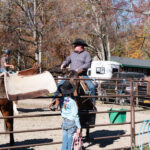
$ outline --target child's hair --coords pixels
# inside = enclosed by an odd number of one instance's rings
[[[73,97],[74,97],[74,94],[72,93],[68,94],[62,94],[64,98],[65,97],[70,97],[68,96]]]

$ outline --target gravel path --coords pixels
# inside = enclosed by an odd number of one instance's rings
[[[40,117],[15,119],[14,122],[14,130],[16,131],[23,130],[49,128],[56,128],[61,126],[62,121],[60,116],[54,116],[50,117]],[[62,134],[61,130],[54,130],[50,131],[31,132],[23,133],[17,133],[13,136],[15,136],[15,145],[32,144],[37,144],[43,142],[47,143],[48,142],[60,142],[61,140]],[[19,112],[19,116],[23,115],[44,114],[59,113],[58,111],[54,112],[49,111],[48,107],[47,107],[49,103],[49,99],[31,99],[29,100],[25,100],[19,101],[19,106],[18,104]],[[84,145],[86,149],[87,150],[88,150],[111,149],[119,147],[123,147],[130,146],[130,137],[122,137],[120,138],[106,139],[94,141],[95,142],[90,142],[84,141]],[[121,135],[130,134],[130,125],[112,125],[114,126],[110,126],[96,127],[91,129],[90,132],[90,137],[95,137],[110,136]],[[21,150],[60,150],[61,148],[61,144],[56,144],[58,145],[48,145],[31,147],[25,148],[21,148]],[[124,106],[110,105],[102,104],[99,102],[97,102],[97,107],[98,111],[105,111],[111,108],[118,109],[122,108],[129,109],[129,106]],[[109,123],[109,117],[107,113],[103,113],[101,114],[97,114],[96,119],[96,124],[104,124]],[[141,121],[146,119],[150,119],[150,111],[145,111],[147,112],[136,112],[136,121]],[[0,135],[0,147],[8,146],[9,138],[9,136],[4,135]],[[0,120],[0,132],[3,132],[4,130],[3,120]],[[140,132],[139,131],[140,124],[136,124],[136,133]],[[126,122],[130,121],[130,115],[128,112],[127,115]],[[147,142],[147,139],[144,135],[144,141]],[[83,130],[83,136],[85,136],[85,130]],[[136,144],[138,144],[138,138],[136,138]]]

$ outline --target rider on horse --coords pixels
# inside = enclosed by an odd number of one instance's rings
[[[92,62],[91,55],[90,56],[89,52],[85,51],[85,47],[89,47],[88,46],[84,40],[80,39],[77,39],[71,44],[74,45],[74,52],[71,53],[62,64],[61,67],[61,69],[63,69],[67,66],[70,65],[70,70],[75,70],[81,77],[82,75],[82,78],[86,79],[90,78],[87,75],[87,71],[91,66],[91,60]],[[95,94],[96,85],[90,80],[85,80],[86,85],[87,85],[89,90],[89,94],[94,96]],[[62,85],[64,82],[64,80],[60,81],[62,82],[59,82],[58,86]],[[57,91],[54,95],[54,96],[58,96],[59,95],[59,91]],[[95,98],[92,98],[93,103],[95,104]],[[49,104],[49,107],[51,107],[53,103],[53,102]],[[54,110],[58,107],[56,106],[51,110]]]

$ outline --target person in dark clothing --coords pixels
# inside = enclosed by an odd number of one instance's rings
[[[86,49],[83,48],[88,47],[88,46],[84,40],[80,39],[77,39],[71,44],[74,45],[74,52],[71,53],[62,64],[61,67],[61,69],[63,69],[69,65],[70,65],[70,70],[74,70],[81,76],[86,79],[90,79],[89,78],[87,75],[87,71],[89,67],[90,69],[91,65],[91,61],[92,61],[90,53],[84,50]],[[90,80],[85,80],[85,82],[89,89],[89,94],[95,96],[96,85]],[[62,80],[62,81],[58,83],[58,87],[64,83],[64,80]],[[54,96],[58,96],[59,95],[59,91],[57,91],[54,95]],[[95,100],[97,99],[93,98],[92,99],[92,100],[95,105]],[[51,107],[51,103],[52,104],[51,102],[49,106]]]

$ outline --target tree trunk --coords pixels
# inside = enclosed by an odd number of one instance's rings
[[[40,36],[39,51],[39,64],[43,63],[42,62],[42,49],[41,51],[42,47],[42,36]],[[41,64],[39,70],[41,74],[42,69],[41,71]]]
[[[37,37],[36,24],[36,12],[37,2],[38,1],[34,0],[34,14],[33,19],[34,17],[33,21],[34,25],[33,29],[35,30],[33,31],[34,43],[35,55],[36,65],[39,61],[39,57],[38,54],[39,56],[38,45]]]
[[[107,57],[110,62],[111,58],[111,53],[110,48],[109,35],[107,33],[106,38],[106,40],[107,52],[108,57]]]
[[[103,43],[101,42],[100,44],[102,56],[102,59],[104,62],[105,58],[105,53]]]

